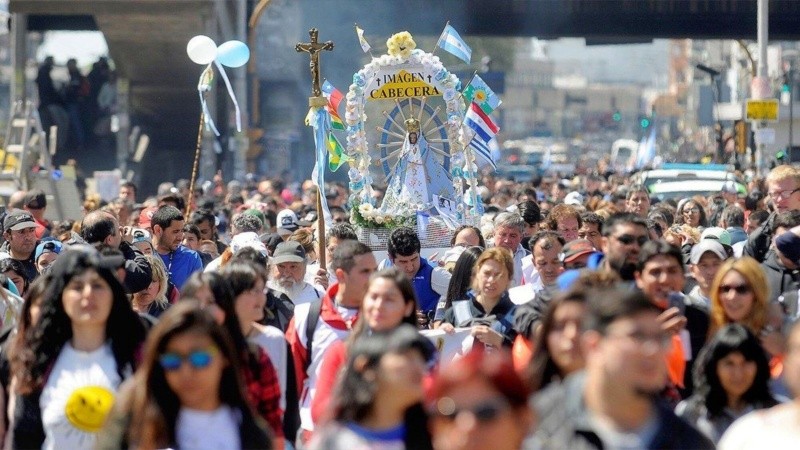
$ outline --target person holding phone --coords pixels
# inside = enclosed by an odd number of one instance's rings
[[[683,255],[678,248],[663,241],[649,241],[643,245],[639,254],[639,263],[634,274],[636,286],[657,306],[662,309],[659,319],[663,330],[671,336],[672,346],[667,356],[671,382],[676,386],[683,389],[683,394],[688,395],[692,390],[691,370],[694,358],[699,352],[705,342],[708,332],[709,320],[707,312],[692,304],[681,293],[685,283],[684,272]]]

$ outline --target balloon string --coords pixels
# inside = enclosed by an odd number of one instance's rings
[[[241,114],[237,99],[234,92],[230,82],[224,69],[221,63],[217,60],[215,60],[214,63],[217,67],[226,85],[229,96],[234,104],[236,116],[236,121],[237,131],[241,133]]]
[[[206,93],[210,91],[213,78],[213,69],[210,63],[205,70],[201,74],[197,87],[201,105],[203,122],[207,130],[213,131],[216,136],[221,136],[215,125],[209,110],[205,96]]]

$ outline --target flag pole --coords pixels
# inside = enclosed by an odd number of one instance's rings
[[[354,23],[354,28],[356,29],[357,35],[359,38],[359,45],[361,45],[360,38],[361,40],[361,36],[358,35],[358,24],[356,23]],[[369,55],[370,55],[371,59],[374,59],[374,54],[373,56],[371,49],[371,45],[370,48],[368,51]],[[366,41],[366,38],[363,39]]]
[[[441,44],[442,37],[444,34],[444,32],[449,24],[449,19],[446,23],[446,24],[442,31],[436,45],[431,53],[432,57],[436,52],[439,47],[440,42]]]

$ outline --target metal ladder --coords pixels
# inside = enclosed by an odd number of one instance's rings
[[[5,137],[5,146],[0,165],[0,182],[13,182],[17,190],[30,190],[33,186],[33,168],[37,166],[48,169],[52,168],[51,157],[46,144],[46,138],[36,106],[30,101],[16,101],[13,105]]]
[[[38,188],[44,191],[47,198],[48,205],[45,215],[48,220],[79,219],[82,215],[80,197],[74,179],[68,179],[52,166],[52,156],[55,152],[57,127],[51,127],[51,136],[49,149],[36,104],[29,100],[24,102],[20,100],[13,103],[5,137],[5,145],[0,164],[0,195],[7,196],[18,190],[27,190]]]

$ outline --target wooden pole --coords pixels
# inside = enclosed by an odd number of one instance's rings
[[[194,197],[195,186],[196,182],[201,151],[202,135],[204,124],[204,112],[201,110],[197,139],[196,149],[190,181],[188,201],[186,207],[185,220],[188,221],[192,208],[192,204]]]

